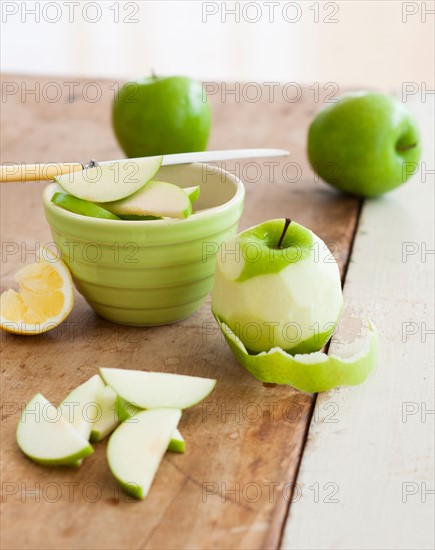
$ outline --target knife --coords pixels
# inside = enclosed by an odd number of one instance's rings
[[[84,165],[81,163],[57,163],[35,164],[19,164],[13,163],[0,165],[0,182],[37,181],[52,180],[57,176],[64,174],[83,170],[95,166],[99,164],[103,165],[118,162],[117,160],[97,162],[92,160],[88,164]],[[229,160],[254,158],[269,157],[282,157],[287,156],[291,153],[285,150],[277,149],[259,148],[261,149],[241,149],[195,152],[163,155],[162,166],[182,164],[218,162]],[[122,161],[128,160],[132,162],[144,160],[145,156],[141,158],[122,159]]]

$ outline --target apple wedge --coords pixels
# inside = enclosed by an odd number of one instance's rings
[[[148,183],[156,174],[162,164],[162,156],[156,156],[139,159],[129,159],[112,162],[104,162],[83,170],[56,177],[55,181],[66,191],[75,197],[89,201],[102,203],[119,200],[129,196],[136,192]]]
[[[127,493],[138,499],[142,499],[146,497],[160,463],[168,447],[169,443],[181,417],[181,410],[167,408],[142,411],[135,416],[136,422],[129,422],[121,424],[110,437],[107,449],[107,457],[110,470],[114,476]]]
[[[120,220],[120,218],[112,213],[96,204],[73,196],[67,193],[57,192],[53,194],[51,201],[58,206],[73,213],[89,217],[104,219]]]
[[[180,453],[184,453],[185,451],[185,440],[177,428],[172,435],[171,438],[169,445],[167,450],[170,452]]]
[[[116,400],[115,407],[119,420],[122,422],[126,421],[135,417],[138,413],[143,411],[144,409],[137,407],[133,404],[126,401],[121,397],[117,396]],[[177,428],[172,435],[171,439],[168,446],[167,450],[171,452],[184,453],[185,451],[185,440]]]
[[[94,375],[90,379],[73,390],[64,400],[61,404],[60,408],[62,415],[77,431],[85,439],[89,440],[92,429],[100,413],[98,401],[104,390],[105,384],[99,375]]]
[[[115,407],[116,413],[120,422],[124,422],[134,417],[138,413],[145,409],[138,407],[122,398],[121,396],[117,395],[115,403]]]
[[[21,416],[17,430],[17,442],[22,452],[31,459],[39,463],[47,465],[59,465],[76,466],[78,461],[93,453],[93,448],[89,443],[68,421],[64,419],[59,410],[53,405],[41,394],[37,394],[27,405]]]
[[[90,442],[99,442],[110,434],[118,425],[120,421],[117,414],[115,404],[117,396],[111,387],[106,385],[101,394],[97,397],[97,402],[100,408],[98,420],[92,425],[92,430],[90,436]]]
[[[367,319],[362,328],[361,333],[354,343],[346,346],[344,350],[345,356],[328,355],[320,351],[304,354],[291,355],[280,348],[276,347],[267,352],[263,352],[255,355],[249,354],[242,342],[226,324],[222,322],[216,317],[218,323],[229,346],[240,364],[257,379],[263,382],[269,383],[288,384],[301,391],[312,393],[323,392],[339,386],[350,386],[362,383],[373,369],[376,363],[378,352],[378,335],[376,327],[371,320]]]
[[[195,186],[187,188],[183,188],[184,191],[188,196],[192,205],[199,198],[200,194],[200,186]]]
[[[150,372],[135,370],[128,370],[112,368],[100,368],[100,373],[105,382],[121,397],[128,402],[142,409],[169,408],[185,409],[193,406],[203,400],[214,388],[217,380],[174,374]]]
[[[155,181],[151,181],[144,187],[132,195],[124,199],[103,205],[112,213],[119,216],[124,215],[147,216],[177,218],[187,218],[192,212],[192,205],[189,197],[184,190],[176,185],[167,182]]]

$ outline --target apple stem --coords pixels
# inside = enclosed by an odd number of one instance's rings
[[[157,76],[153,69],[151,69],[151,76],[154,80],[155,78],[156,80]]]
[[[277,245],[278,250],[279,248],[280,250],[282,246],[281,246],[284,239],[289,226],[291,224],[292,220],[289,218],[285,218],[285,222],[283,230]]]
[[[414,143],[407,145],[402,145],[404,146],[397,145],[396,148],[397,151],[406,151],[414,148],[418,145],[417,144],[415,141]]]

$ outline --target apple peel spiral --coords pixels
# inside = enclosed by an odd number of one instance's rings
[[[378,332],[373,322],[369,318],[364,319],[360,332],[353,342],[343,347],[343,357],[318,351],[312,353],[291,355],[277,346],[266,352],[250,354],[241,341],[228,326],[216,316],[217,321],[228,344],[239,363],[258,380],[268,383],[288,384],[301,391],[315,393],[326,391],[339,386],[351,386],[363,383],[374,367],[378,356]]]

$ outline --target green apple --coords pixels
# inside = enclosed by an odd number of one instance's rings
[[[186,445],[185,444],[185,440],[177,428],[172,435],[171,438],[169,445],[167,450],[170,452],[180,453],[184,453]]]
[[[308,229],[290,220],[274,219],[249,229],[223,243],[218,251],[212,302],[212,310],[215,316],[235,333],[250,353],[258,353],[278,347],[290,353],[307,353],[320,350],[333,333],[341,313],[343,301],[339,270],[336,262],[323,241]]]
[[[200,82],[184,77],[159,77],[153,76],[124,84],[116,95],[113,102],[112,117],[114,131],[119,143],[127,157],[136,157],[206,150],[211,124],[211,110]]]
[[[36,462],[47,465],[62,465],[73,466],[77,465],[79,460],[93,453],[93,449],[86,438],[81,435],[62,415],[43,395],[37,393],[27,405],[21,416],[18,426],[16,435],[18,444],[23,453]]]
[[[126,215],[119,214],[119,218],[123,220],[136,221],[147,221],[160,220],[164,218],[153,216],[144,216],[129,214],[124,214]]]
[[[63,416],[77,431],[85,439],[89,440],[92,429],[100,412],[100,407],[98,403],[99,399],[105,388],[105,384],[99,375],[95,375],[73,390],[64,400],[60,406],[60,410]]]
[[[142,499],[146,497],[163,456],[168,448],[169,443],[181,417],[181,410],[177,409],[165,408],[139,412],[135,417],[136,422],[127,422],[120,425],[110,437],[107,449],[107,458],[111,472],[127,493],[138,499]]]
[[[148,372],[136,370],[128,370],[113,368],[100,368],[101,375],[107,384],[122,398],[140,408],[146,409],[161,408],[165,407],[183,409],[193,406],[203,400],[215,388],[216,380],[212,379],[165,373]]]
[[[51,201],[58,206],[71,212],[85,216],[97,218],[119,220],[120,218],[103,208],[94,203],[80,199],[69,194],[56,192],[52,197]]]
[[[249,354],[244,345],[229,327],[217,319],[225,337],[238,362],[257,379],[266,383],[288,384],[301,391],[315,393],[326,391],[338,386],[350,386],[362,383],[373,369],[376,363],[378,354],[378,334],[375,326],[368,318],[354,342],[343,350],[343,358],[336,355],[327,355],[320,351],[307,354],[290,355],[278,347],[269,351],[254,355]]]
[[[98,418],[92,426],[92,430],[90,436],[90,442],[98,442],[105,438],[116,428],[119,423],[119,420],[116,411],[115,405],[117,396],[111,387],[106,385],[103,390],[97,398],[97,402],[99,406],[99,413]]]
[[[200,186],[194,186],[192,187],[182,189],[184,190],[184,191],[188,196],[192,204],[199,198],[200,194]]]
[[[153,157],[114,161],[102,162],[93,167],[86,168],[82,171],[78,171],[56,177],[55,181],[68,193],[78,198],[89,201],[103,203],[120,200],[131,195],[146,185],[156,174],[162,164],[162,155]]]
[[[124,199],[117,201],[105,204],[105,208],[114,214],[119,215],[151,216],[155,217],[186,218],[192,213],[192,205],[188,195],[185,193],[183,189],[171,183],[158,181],[151,181],[141,189],[132,195]]]
[[[402,184],[416,171],[421,152],[420,136],[416,122],[403,103],[387,95],[371,92],[360,92],[343,96],[335,103],[329,105],[318,114],[310,126],[308,136],[308,156],[314,171],[327,182],[344,192],[365,197],[377,196],[393,189]]]
[[[133,418],[138,413],[144,410],[138,407],[133,404],[128,402],[119,396],[117,396],[115,406],[118,417],[121,422],[123,422]],[[168,451],[172,452],[185,453],[185,441],[178,429],[174,431],[168,446]]]

